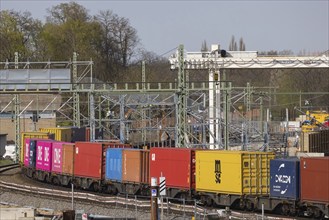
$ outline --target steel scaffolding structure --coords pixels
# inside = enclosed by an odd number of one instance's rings
[[[250,129],[251,119],[240,127],[230,122],[229,108],[235,103],[243,100],[247,111],[252,110],[251,105],[254,95],[259,97],[259,107],[263,112],[263,97],[285,93],[267,92],[270,88],[254,88],[247,83],[247,87],[233,87],[230,82],[222,80],[221,74],[225,68],[329,68],[329,59],[325,56],[316,58],[306,57],[285,58],[281,57],[265,58],[258,57],[252,52],[241,53],[227,52],[232,57],[221,57],[219,50],[206,53],[190,53],[184,54],[184,48],[181,44],[177,54],[173,55],[169,60],[173,69],[178,69],[178,81],[170,83],[150,83],[145,81],[145,62],[142,66],[142,82],[134,83],[96,83],[92,76],[93,61],[77,61],[75,53],[72,62],[18,62],[18,58],[13,62],[1,62],[0,66],[4,69],[15,68],[19,69],[30,68],[49,68],[61,66],[71,69],[73,78],[69,85],[60,84],[58,89],[54,90],[51,83],[41,85],[30,83],[21,85],[23,89],[17,84],[3,84],[0,94],[9,94],[15,96],[12,103],[15,107],[15,119],[16,145],[20,148],[20,130],[19,123],[21,111],[19,98],[21,94],[65,94],[70,95],[57,111],[67,119],[71,121],[74,126],[91,126],[91,141],[95,140],[95,128],[103,129],[108,133],[110,138],[118,139],[122,142],[130,141],[133,135],[138,136],[141,143],[145,145],[147,141],[152,142],[156,141],[160,142],[164,139],[175,140],[176,147],[195,147],[228,148],[230,135],[238,136],[247,132],[251,133]],[[189,82],[188,70],[205,69],[209,70],[209,81],[203,82]],[[81,94],[87,95],[88,112],[81,112]],[[72,116],[63,111],[64,107],[70,109]],[[294,95],[311,94],[309,93],[295,92]],[[315,92],[312,94],[329,94],[329,92]],[[263,133],[263,126],[260,124],[259,134]],[[156,133],[155,138],[151,138],[151,133]],[[173,118],[175,122],[169,122],[168,118]],[[140,125],[135,125],[136,120]],[[50,100],[49,105],[54,101]]]

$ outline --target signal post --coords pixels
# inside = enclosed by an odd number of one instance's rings
[[[151,220],[158,220],[158,191],[157,178],[153,177],[151,177]]]

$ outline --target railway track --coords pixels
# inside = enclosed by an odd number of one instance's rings
[[[136,196],[132,197],[124,196],[109,196],[97,193],[80,191],[74,191],[73,196],[74,200],[84,203],[92,203],[104,207],[120,207],[125,209],[136,210],[145,212],[149,212],[150,208],[150,201],[145,198],[141,198]],[[67,201],[71,201],[72,197],[72,192],[69,188],[49,186],[49,184],[36,181],[35,182],[37,186],[18,184],[0,180],[0,189],[3,191],[8,191],[18,193],[25,195],[32,195],[37,197],[52,198],[56,198],[60,201],[64,200]],[[220,216],[218,209],[208,208],[203,207],[196,204],[192,205],[182,202],[181,204],[170,202],[170,200],[164,202],[163,205],[159,204],[159,210],[163,209],[164,214],[168,216],[173,214],[178,216],[196,216],[196,219],[201,219],[208,218],[205,216]],[[262,219],[262,216],[258,213],[251,213],[235,211],[231,211],[229,215],[231,219]],[[20,166],[16,164],[9,165],[0,167],[0,173],[19,167]],[[293,218],[289,218],[274,216],[266,214],[265,219],[295,219]]]
[[[0,166],[0,173],[6,172],[6,171],[20,167],[20,165],[16,163],[15,164],[11,164],[5,165]]]

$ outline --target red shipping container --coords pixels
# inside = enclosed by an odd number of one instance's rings
[[[183,148],[151,148],[150,153],[150,177],[156,177],[159,182],[159,177],[164,176],[166,179],[166,185],[167,187],[188,189],[195,188],[195,152],[193,149]]]
[[[75,176],[95,178],[100,179],[104,176],[105,172],[105,158],[103,161],[103,150],[107,148],[103,143],[91,142],[76,142],[75,146],[74,159],[74,174]]]
[[[300,173],[301,179],[301,197],[302,201],[310,201],[324,203],[329,204],[329,157],[306,157],[301,159],[300,165],[301,175]]]

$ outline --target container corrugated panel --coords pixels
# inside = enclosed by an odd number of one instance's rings
[[[273,197],[286,198],[291,199],[295,199],[295,200],[299,199],[300,191],[300,180],[299,182],[300,174],[300,163],[299,159],[275,159],[270,161],[270,196]]]
[[[76,142],[75,146],[74,159],[74,175],[76,176],[80,176],[100,179],[102,178],[103,166],[103,145],[102,143],[90,142]]]
[[[62,162],[62,173],[68,175],[73,175],[74,171],[74,160],[75,144],[71,143],[70,144],[66,143],[62,145],[62,153],[63,157]]]
[[[34,168],[35,168],[36,164],[36,158],[37,144],[37,140],[30,139],[32,140],[30,140],[29,151],[29,167]]]
[[[95,130],[95,137],[96,141],[98,139],[102,140],[103,138],[103,131],[97,128]],[[86,127],[85,130],[85,139],[86,141],[90,141],[90,127]]]
[[[27,145],[25,145],[25,139],[27,138],[32,139],[30,138],[39,139],[54,139],[54,134],[47,132],[21,132],[21,140],[20,157],[20,162],[22,163],[24,159],[26,153],[25,151],[26,147],[23,147]]]
[[[30,138],[26,138],[25,140],[24,138],[25,142],[24,145],[23,145],[25,149],[23,150],[24,154],[24,166],[28,167],[29,165],[29,157],[30,153],[29,150],[30,140],[31,140]]]
[[[194,150],[185,148],[150,148],[150,176],[159,179],[160,176],[166,177],[166,186],[168,187],[189,189],[194,188],[195,184],[194,180]]]
[[[270,165],[270,160],[274,158],[274,153],[269,153],[238,151],[207,150],[196,151],[196,190],[209,192],[229,194],[242,195],[246,194],[253,195],[269,195]]]
[[[54,139],[58,141],[68,142],[72,142],[72,129],[70,128],[66,128],[57,127],[53,128],[42,128],[38,129],[42,132],[45,132],[54,133],[55,137]]]
[[[108,148],[106,151],[106,158],[105,179],[108,180],[112,180],[121,181],[122,179],[122,148]]]
[[[47,171],[51,171],[52,165],[52,146],[53,142],[51,141],[49,141],[37,140],[37,144],[36,161],[36,169],[39,170]]]
[[[301,201],[307,201],[324,203],[329,204],[329,157],[317,157],[311,158],[313,157],[305,158],[301,158],[300,163],[300,171],[301,179],[300,177],[301,185]]]
[[[29,163],[30,159],[29,159],[31,151],[30,153],[30,145],[33,144],[31,145],[36,145],[36,141],[40,140],[45,141],[54,141],[51,139],[43,139],[35,138],[29,139],[31,138],[26,138],[25,141],[25,145],[24,154],[25,152],[24,159],[24,164],[25,166],[29,166]],[[33,142],[33,143],[31,142],[32,140]],[[35,158],[34,159],[35,161]]]
[[[66,144],[66,142],[54,142],[52,145],[52,172],[58,173],[62,173],[63,159],[63,144]]]
[[[127,182],[148,183],[149,181],[149,151],[147,150],[131,149],[124,149],[122,153],[122,180]]]
[[[73,143],[79,141],[86,141],[85,135],[86,131],[86,128],[84,127],[79,128],[77,127],[72,127],[72,141]]]

